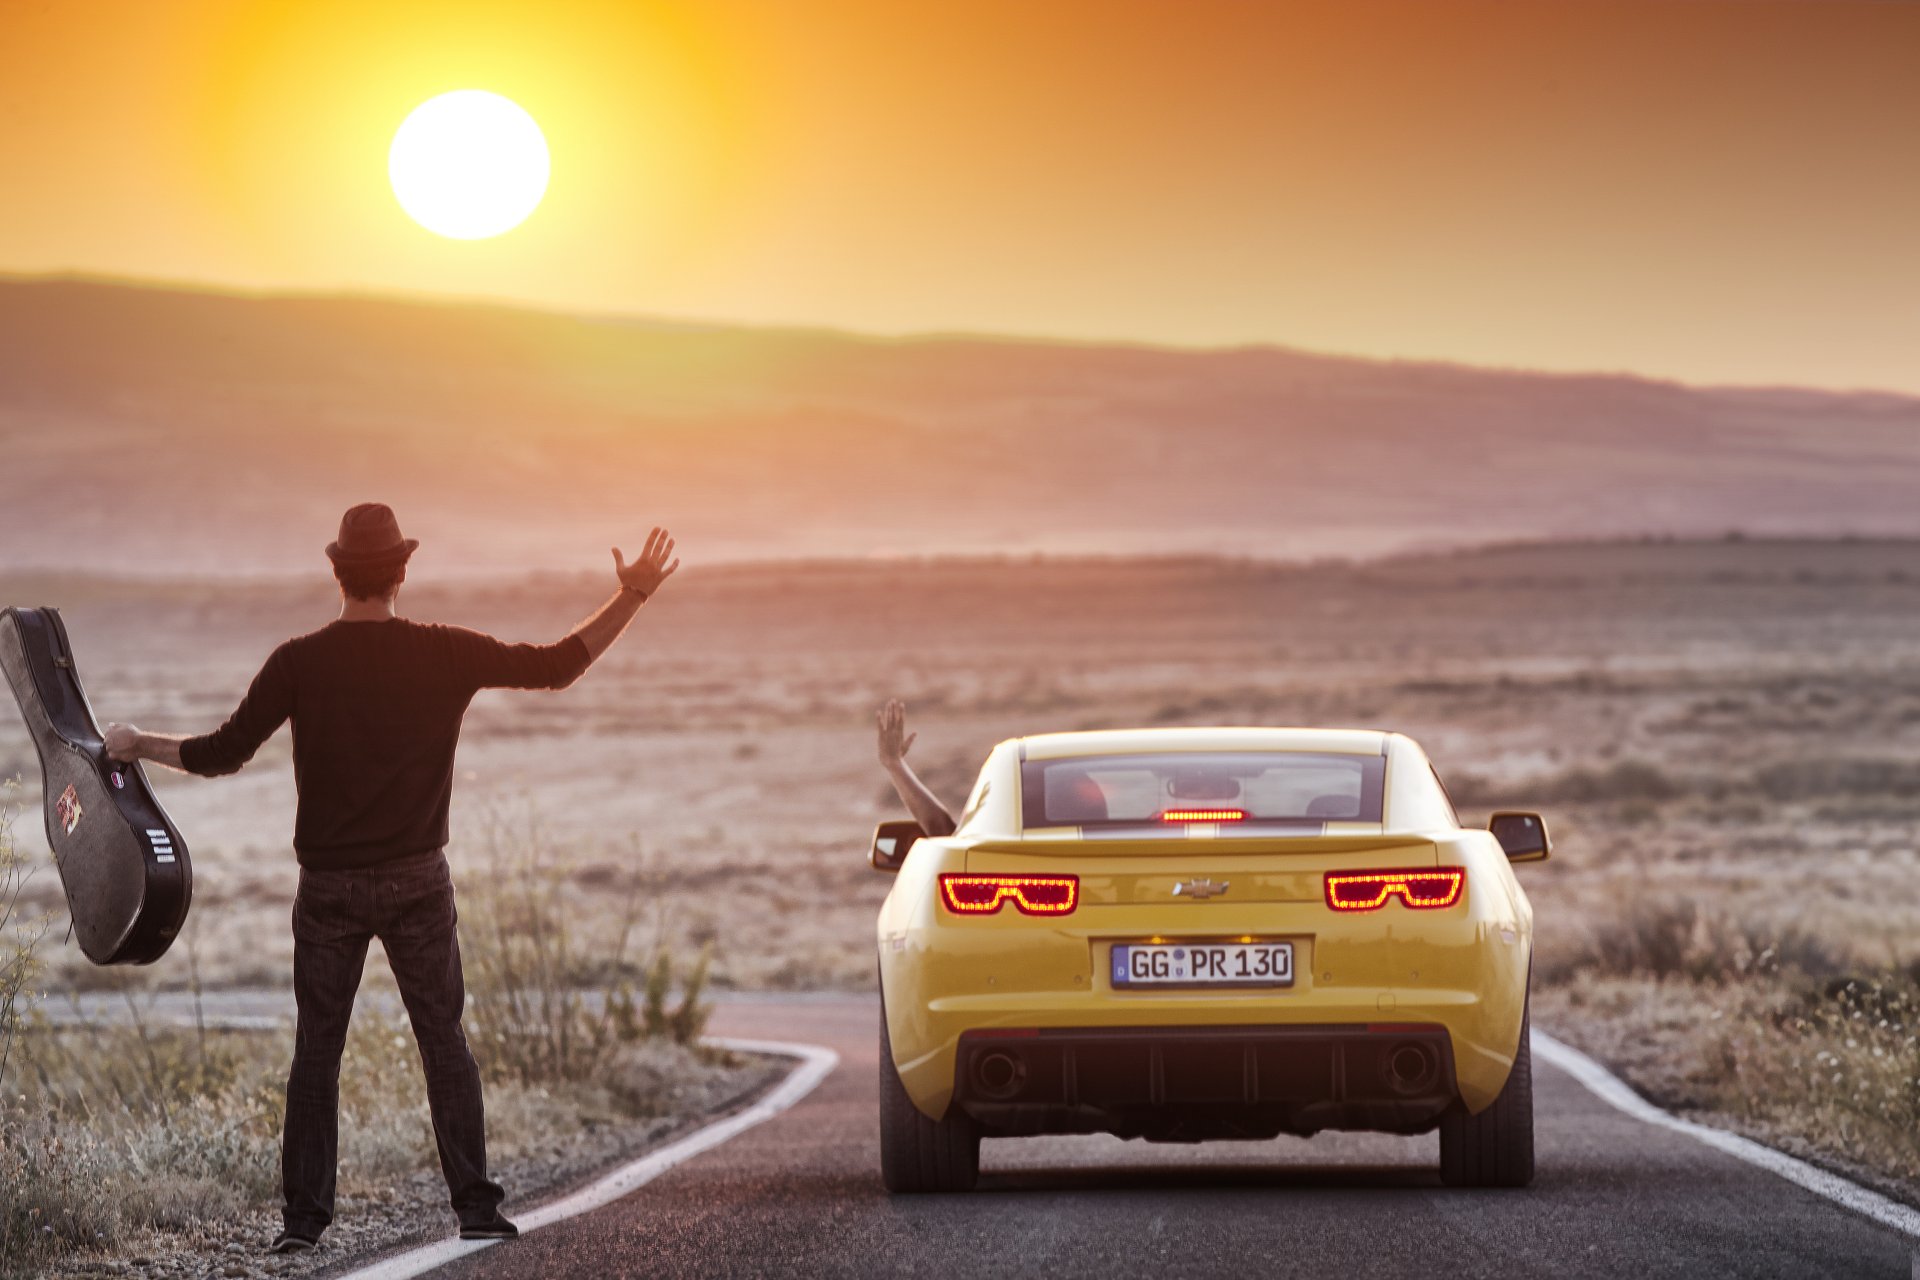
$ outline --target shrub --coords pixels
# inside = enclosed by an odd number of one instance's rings
[[[571,861],[548,848],[536,817],[529,814],[515,824],[496,816],[485,828],[489,871],[462,894],[473,923],[462,932],[469,987],[468,1014],[478,1057],[488,1076],[529,1085],[600,1078],[627,1043],[658,1036],[689,1047],[697,1042],[710,1012],[703,1001],[711,950],[702,950],[674,1003],[675,965],[665,938],[657,939],[637,1004],[628,955],[637,926],[641,876],[629,875],[622,910],[603,926],[583,932],[568,895],[574,879]]]
[[[12,835],[14,809],[11,802],[18,780],[8,780],[0,797],[0,1096],[4,1096],[8,1067],[13,1064],[15,1044],[31,1013],[34,993],[31,987],[43,967],[35,951],[48,926],[48,915],[28,917],[21,914],[20,898],[34,871],[18,853]]]
[[[1637,805],[1643,813],[1646,807],[1681,797],[1691,789],[1691,785],[1664,767],[1642,759],[1625,759],[1602,768],[1579,766],[1542,776],[1509,782],[1469,772],[1449,775],[1449,790],[1458,804],[1480,809],[1511,805],[1530,807],[1558,804],[1615,803]]]
[[[1846,971],[1851,958],[1840,948],[1798,927],[1707,915],[1689,898],[1661,898],[1637,900],[1619,913],[1589,925],[1584,941],[1555,940],[1535,960],[1535,977],[1545,985],[1559,985],[1581,975],[1689,980],[1706,983],[1726,983],[1765,974],[1785,974],[1814,980],[1827,979]]]
[[[1720,1113],[1765,1140],[1841,1157],[1897,1178],[1920,1178],[1920,973],[1911,969],[1849,970],[1852,959],[1796,929],[1715,919],[1684,902],[1637,910],[1596,930],[1593,944],[1576,959],[1540,969],[1539,1024],[1580,1041],[1613,1063],[1638,1087],[1669,1106]]]
[[[15,855],[0,811],[0,1055],[9,1084],[0,1097],[0,1276],[33,1273],[70,1252],[137,1246],[138,1234],[154,1230],[205,1233],[208,1225],[230,1226],[276,1199],[289,1034],[152,1027],[137,996],[138,976],[117,969],[99,975],[125,997],[124,1024],[85,1020],[57,1028],[26,1008],[45,920],[18,922],[11,911],[28,870]],[[580,1125],[588,1114],[654,1117],[712,1100],[702,1092],[730,1060],[697,1044],[710,1009],[703,1001],[709,958],[705,951],[680,980],[664,939],[656,941],[643,1010],[634,998],[627,955],[638,885],[629,884],[628,911],[611,932],[581,933],[568,900],[567,862],[550,854],[531,821],[520,839],[493,832],[493,872],[461,898],[474,917],[462,926],[471,988],[469,1018],[477,1056],[496,1087],[501,1114],[538,1118],[539,1150],[549,1150],[557,1126]],[[340,1166],[343,1182],[377,1183],[431,1168],[435,1148],[416,1045],[400,1013],[375,1002],[354,1017],[342,1065]],[[190,931],[185,946],[191,990],[198,994],[197,957]],[[508,1148],[527,1135],[505,1133]]]
[[[88,1131],[62,1123],[59,1117],[22,1101],[0,1100],[0,1275],[28,1273],[49,1258],[74,1249],[96,1247],[119,1238],[124,1221],[112,1185],[113,1153]]]
[[[1809,760],[1778,762],[1763,767],[1754,774],[1754,786],[1769,798],[1780,801],[1816,801],[1868,797],[1912,798],[1920,795],[1920,769],[1911,760],[1822,758]]]
[[[1684,790],[1668,770],[1644,760],[1627,759],[1598,770],[1575,768],[1542,780],[1537,789],[1538,803],[1648,802],[1656,803],[1677,798]]]
[[[1859,977],[1804,999],[1755,1035],[1736,1025],[1723,1034],[1718,1050],[1725,1067],[1723,1096],[1726,1109],[1813,1139],[1854,1159],[1905,1178],[1920,1177],[1920,987],[1904,974]]]
[[[149,1029],[138,1017],[130,1026],[33,1027],[21,1040],[22,1079],[8,1106],[0,1107],[0,1274],[78,1248],[102,1248],[144,1228],[180,1229],[239,1212],[271,1195],[278,1185],[279,1090],[288,1047],[282,1036]]]

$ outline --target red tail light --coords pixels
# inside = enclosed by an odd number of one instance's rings
[[[1325,877],[1326,903],[1335,911],[1362,912],[1381,909],[1391,897],[1398,896],[1406,907],[1417,909],[1436,909],[1451,906],[1460,898],[1466,872],[1461,868],[1424,868],[1368,871],[1349,873],[1328,873]]]
[[[1009,901],[1023,914],[1039,916],[1062,916],[1073,912],[1077,904],[1078,876],[1016,876],[944,874],[940,876],[941,895],[948,910],[961,915],[988,915],[996,913]]]
[[[1160,821],[1167,823],[1216,823],[1237,822],[1245,820],[1248,815],[1244,810],[1236,809],[1172,809],[1164,811],[1160,816]]]

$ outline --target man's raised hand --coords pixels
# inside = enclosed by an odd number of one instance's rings
[[[569,635],[577,638],[585,646],[590,663],[599,659],[621,636],[640,611],[642,601],[652,596],[679,567],[679,559],[673,558],[674,540],[663,528],[652,529],[640,557],[628,564],[618,546],[611,550],[621,591],[610,598],[594,614],[577,625]]]
[[[656,592],[667,577],[673,574],[679,566],[678,558],[669,559],[675,546],[674,540],[666,530],[656,527],[652,531],[639,558],[628,565],[618,547],[612,549],[618,579],[623,587],[649,597]]]
[[[892,699],[881,708],[876,718],[879,757],[897,794],[926,834],[933,836],[951,835],[956,828],[953,816],[906,763],[905,758],[917,735],[906,732],[905,706],[899,699]]]
[[[918,735],[906,733],[904,703],[897,699],[891,699],[877,713],[878,754],[883,767],[890,767],[903,760]]]

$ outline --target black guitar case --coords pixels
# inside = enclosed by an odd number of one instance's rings
[[[75,935],[84,954],[96,964],[147,964],[163,956],[185,921],[191,898],[191,867],[183,839],[151,789],[140,765],[111,762],[76,671],[64,624],[55,608],[7,608],[0,612],[0,662],[37,748],[43,771],[45,826],[65,892]]]

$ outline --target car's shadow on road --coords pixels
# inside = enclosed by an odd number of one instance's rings
[[[1441,1189],[1438,1171],[1408,1166],[1357,1166],[1157,1165],[1150,1167],[1027,1169],[983,1173],[974,1194],[1053,1192],[1208,1190],[1246,1189],[1251,1190],[1332,1191],[1363,1190],[1386,1191]]]

